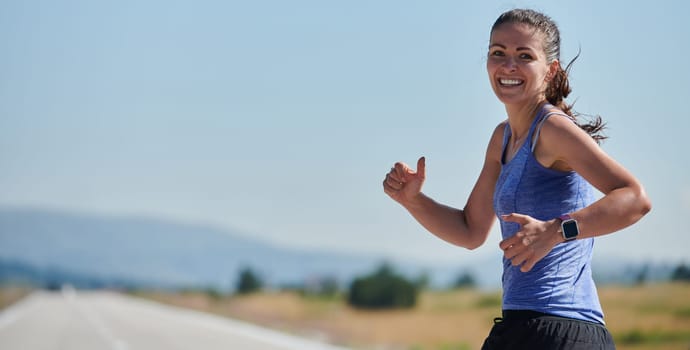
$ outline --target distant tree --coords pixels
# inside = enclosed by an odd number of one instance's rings
[[[474,288],[477,286],[477,282],[472,274],[466,271],[459,275],[453,283],[452,286],[453,289],[466,288]]]
[[[688,267],[683,263],[677,266],[674,270],[671,276],[671,280],[674,281],[679,281],[690,282],[690,268]]]
[[[647,265],[642,266],[635,277],[635,279],[634,283],[637,285],[642,285],[646,283],[647,281],[647,277],[649,273],[649,266]]]
[[[240,271],[236,287],[236,292],[239,294],[247,294],[259,291],[263,288],[263,283],[259,277],[251,268],[245,267]]]
[[[348,295],[348,303],[354,307],[374,309],[397,308],[409,308],[415,305],[418,292],[416,284],[395,273],[390,265],[384,264],[373,273],[369,275],[357,278],[351,284]]]

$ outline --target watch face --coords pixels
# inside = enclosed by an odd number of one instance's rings
[[[562,225],[563,235],[566,240],[573,239],[577,237],[579,233],[579,228],[578,230],[577,222],[574,220],[567,220],[562,223]]]

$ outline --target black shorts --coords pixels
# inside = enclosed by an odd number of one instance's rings
[[[537,350],[541,349],[556,350],[613,350],[615,346],[611,335],[603,324],[596,323],[561,317],[530,311],[504,310],[502,318],[496,318],[493,326],[481,349],[486,350],[507,350],[526,349]]]

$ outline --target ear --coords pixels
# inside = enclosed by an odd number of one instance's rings
[[[551,81],[555,76],[560,68],[560,64],[559,60],[553,60],[549,66],[549,70],[546,76],[546,82],[550,84]]]

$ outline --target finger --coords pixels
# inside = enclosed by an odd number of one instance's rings
[[[402,179],[397,173],[394,169],[390,169],[392,170],[387,174],[387,180],[388,178],[392,179],[392,181],[400,183],[404,182],[402,180]]]
[[[510,238],[505,240],[499,243],[499,246],[501,250],[505,251],[509,249],[516,244],[516,240],[512,237]]]
[[[522,244],[521,245],[521,240],[517,239],[513,239],[511,240],[506,242],[504,246],[504,257],[507,259],[511,259],[519,254],[525,250],[526,248],[527,247]]]
[[[400,190],[403,186],[403,184],[401,181],[397,180],[390,175],[392,174],[388,174],[385,179],[384,182],[385,183],[392,188],[396,190]]]
[[[515,245],[521,242],[523,236],[516,234],[500,242],[499,245],[500,248],[505,251],[506,250],[510,247]]]
[[[417,162],[417,173],[423,180],[425,177],[425,157],[423,156],[419,158]]]
[[[515,257],[520,255],[525,249],[525,247],[520,245],[511,245],[504,253],[504,257],[507,259],[512,261]]]
[[[385,193],[390,196],[393,197],[397,196],[399,192],[399,189],[397,189],[391,186],[388,182],[384,180],[383,183],[384,193]]]
[[[510,213],[512,214],[503,215],[501,216],[504,221],[513,222],[523,225],[528,223],[530,217],[526,215],[515,213]]]
[[[530,256],[531,258],[532,252],[532,251],[528,249],[523,249],[522,251],[511,259],[511,262],[513,266],[518,266],[522,265],[525,261],[527,261]]]
[[[396,175],[396,178],[400,179],[402,183],[405,179],[405,174],[409,171],[410,167],[406,164],[401,162],[396,162],[398,163],[395,163],[393,168],[392,171],[394,171]]]

